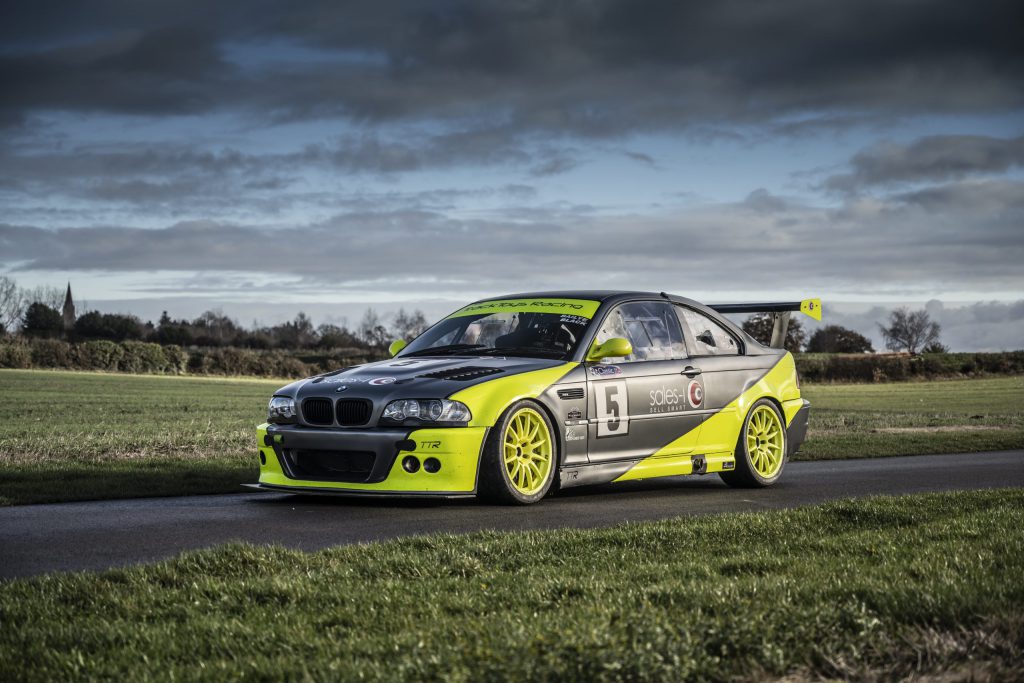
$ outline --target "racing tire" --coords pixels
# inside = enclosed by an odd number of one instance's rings
[[[776,403],[767,399],[759,399],[751,408],[744,421],[735,451],[735,469],[728,472],[721,472],[720,476],[725,483],[731,486],[741,488],[760,488],[772,485],[780,478],[787,459],[787,437],[784,417]]]
[[[556,477],[558,452],[554,439],[556,432],[544,410],[533,401],[523,400],[512,405],[504,412],[490,432],[481,458],[478,490],[481,498],[492,503],[512,505],[524,505],[538,502],[550,491]]]

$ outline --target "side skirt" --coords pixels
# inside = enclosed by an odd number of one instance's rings
[[[735,465],[732,453],[721,454],[674,456],[656,458],[642,458],[602,463],[575,465],[559,468],[560,488],[609,483],[616,481],[634,480],[673,476],[701,475],[732,470]]]

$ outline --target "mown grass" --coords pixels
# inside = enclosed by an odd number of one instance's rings
[[[1000,378],[878,384],[836,385],[804,385],[802,394],[813,404],[807,441],[797,459],[809,460],[942,453],[976,452],[1020,448],[1024,445],[1024,377]]]
[[[237,491],[240,483],[254,481],[257,474],[254,426],[265,418],[265,405],[272,392],[286,382],[279,380],[183,378],[47,371],[0,371],[0,504]]]
[[[0,588],[0,667],[8,680],[155,679],[486,680],[737,680],[784,676],[895,680],[910,675],[953,671],[978,678],[1021,679],[1024,671],[1024,490],[1003,490],[847,501],[789,511],[633,524],[607,529],[422,537],[311,553],[242,545],[188,553],[160,565],[9,581]]]
[[[284,380],[214,379],[42,371],[0,371],[0,504],[239,491],[239,484],[257,479],[254,426],[264,419],[267,399]],[[813,403],[810,433],[799,459],[819,459],[979,451],[1018,448],[1024,440],[1024,377],[863,385],[805,385],[804,394]]]

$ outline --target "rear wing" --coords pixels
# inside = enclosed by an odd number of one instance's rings
[[[819,297],[795,302],[755,303],[720,304],[709,305],[708,307],[720,313],[726,314],[735,313],[771,313],[773,320],[773,330],[769,347],[783,349],[791,312],[799,311],[818,321],[822,320],[822,306]]]

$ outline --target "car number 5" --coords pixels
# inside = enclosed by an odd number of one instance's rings
[[[597,437],[628,435],[629,416],[628,407],[628,398],[625,382],[620,380],[597,382],[595,395],[597,419]]]

